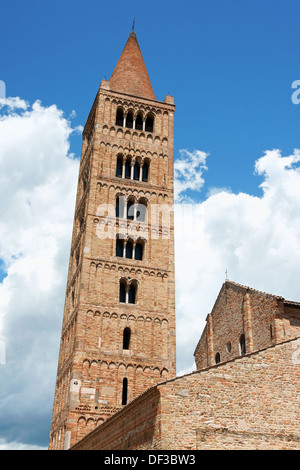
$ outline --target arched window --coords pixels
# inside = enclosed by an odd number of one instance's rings
[[[134,220],[134,202],[131,200],[129,200],[127,204],[127,219],[130,220]]]
[[[245,336],[243,333],[240,337],[240,353],[241,355],[245,355],[246,353],[246,347]]]
[[[135,304],[136,298],[136,285],[132,283],[131,283],[129,287],[128,296],[128,303],[133,304]]]
[[[118,177],[122,177],[123,160],[122,156],[118,156],[117,160],[116,171],[116,176]]]
[[[128,112],[127,116],[126,117],[126,127],[129,128],[133,128],[133,116],[132,112]]]
[[[146,161],[145,161],[142,168],[142,180],[143,182],[147,182],[148,181],[149,167],[149,163]]]
[[[124,303],[126,303],[126,286],[125,282],[121,280],[120,282],[119,295],[119,302]]]
[[[116,256],[119,257],[123,257],[124,244],[124,240],[117,238],[116,243]]]
[[[128,384],[128,379],[126,378],[123,379],[122,396],[122,405],[126,405],[127,403]]]
[[[140,199],[137,205],[136,216],[136,220],[139,222],[145,222],[147,217],[147,201],[144,199]]]
[[[130,345],[131,331],[129,327],[126,327],[123,331],[123,350],[128,350],[130,349]]]
[[[116,209],[115,213],[117,218],[121,217],[120,216],[120,199],[118,196],[116,199]]]
[[[139,180],[140,172],[140,166],[138,162],[136,160],[134,167],[134,180]]]
[[[124,210],[126,201],[124,196],[121,195],[116,197],[116,211],[115,211],[117,219],[118,218],[123,218],[124,216]]]
[[[125,168],[125,178],[126,178],[130,179],[131,175],[131,159],[129,158],[126,159]]]
[[[221,359],[220,357],[220,353],[218,351],[215,356],[215,362],[216,364],[220,363]]]
[[[137,130],[143,130],[143,119],[141,114],[139,113],[136,118],[136,122],[135,127]]]
[[[145,131],[148,132],[153,132],[154,119],[153,118],[150,114],[148,117],[147,115],[145,126]]]
[[[137,242],[135,248],[135,260],[142,260],[143,258],[143,249],[144,247],[142,243],[141,242]]]
[[[126,258],[132,259],[133,251],[133,243],[131,241],[127,241],[126,246]]]
[[[121,126],[123,126],[123,111],[120,107],[117,111],[116,116],[116,125]]]
[[[134,304],[136,303],[137,285],[138,284],[136,280],[131,280],[130,283],[127,279],[123,278],[120,280],[119,295],[119,302],[128,304],[126,303]]]

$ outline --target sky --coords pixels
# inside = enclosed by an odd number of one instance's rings
[[[177,354],[177,373],[181,374],[194,369],[193,353],[209,312],[227,275],[233,281],[300,302],[300,147],[299,138],[300,116],[300,81],[298,37],[300,6],[298,0],[228,0],[143,2],[61,1],[12,1],[2,4],[0,79],[0,368],[0,449],[46,449],[48,445],[74,210],[81,143],[81,133],[102,78],[109,79],[128,37],[135,18],[135,29],[156,97],[161,102],[168,93],[175,97],[175,203]]]

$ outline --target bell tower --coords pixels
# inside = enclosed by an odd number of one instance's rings
[[[132,31],[109,81],[102,80],[84,129],[65,303],[51,428],[49,449],[67,449],[148,388],[157,383],[176,376],[174,248],[173,196],[174,98],[168,95],[162,103],[156,100],[135,33]]]

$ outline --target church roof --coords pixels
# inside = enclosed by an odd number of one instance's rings
[[[152,100],[156,100],[145,64],[137,39],[136,35],[133,30],[130,34],[122,53],[110,79],[110,90],[127,94]]]

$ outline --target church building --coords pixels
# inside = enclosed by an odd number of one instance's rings
[[[176,375],[175,299],[174,270],[173,170],[174,150],[174,98],[168,94],[162,103],[156,100],[135,33],[132,31],[109,81],[102,80],[83,132],[83,141],[65,302],[49,449],[67,449],[151,386]]]
[[[226,280],[206,321],[206,325],[194,353],[196,371],[176,378],[174,227],[174,98],[167,94],[163,102],[156,100],[135,33],[132,30],[110,80],[102,80],[84,129],[73,230],[49,447],[54,450],[145,450],[250,449],[300,449],[299,407],[300,403],[300,304]]]

